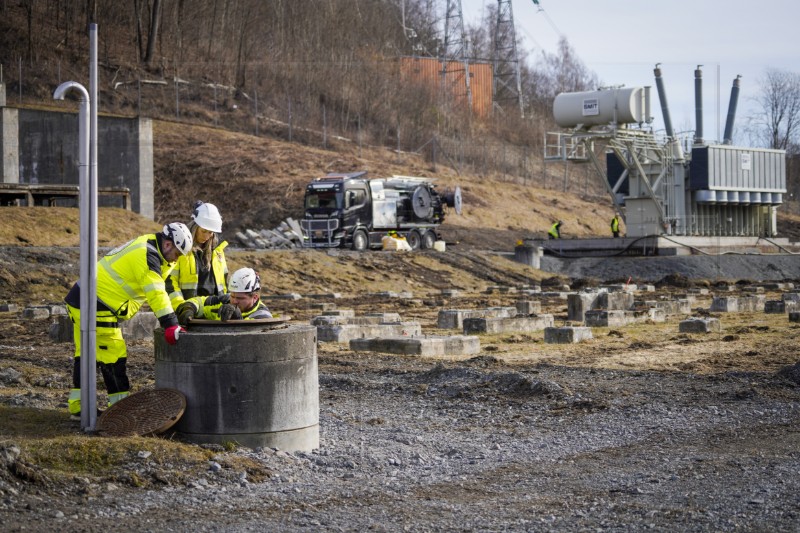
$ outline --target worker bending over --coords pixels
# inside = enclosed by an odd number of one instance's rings
[[[173,222],[164,226],[161,233],[142,235],[112,250],[97,263],[96,361],[107,389],[109,406],[129,395],[130,387],[126,369],[127,354],[126,345],[120,329],[120,322],[132,318],[146,301],[164,329],[165,340],[171,345],[177,342],[181,328],[165,288],[165,281],[179,257],[190,252],[192,248],[192,236],[187,226],[179,222]],[[65,298],[68,314],[73,324],[75,349],[73,372],[73,387],[70,391],[68,402],[69,414],[79,416],[81,411],[80,394],[80,341],[81,337],[80,320],[80,285],[76,282]]]
[[[548,239],[557,239],[561,238],[560,229],[563,221],[559,220],[555,221],[548,232]]]

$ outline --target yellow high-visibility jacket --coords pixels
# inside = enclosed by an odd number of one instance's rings
[[[227,293],[227,282],[228,270],[224,250],[228,245],[227,241],[223,241],[212,251],[211,270],[214,285],[213,292],[208,288],[198,287],[199,280],[198,261],[197,255],[202,253],[200,250],[179,258],[167,281],[167,288],[172,306],[176,309],[184,301],[197,296],[221,295]]]
[[[208,297],[200,296],[188,300],[197,308],[196,317],[211,320],[220,320],[219,313],[219,309],[223,304],[217,301],[210,305],[205,305]],[[254,319],[271,318],[273,317],[267,306],[259,300],[257,304],[250,310],[242,312],[242,319]]]
[[[179,324],[165,288],[165,280],[169,275],[175,264],[167,261],[161,253],[159,245],[161,235],[147,234],[136,238],[112,250],[97,263],[97,296],[99,301],[121,319],[130,319],[146,301],[159,320],[162,327],[166,327]]]

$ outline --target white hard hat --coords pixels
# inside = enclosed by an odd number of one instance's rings
[[[218,208],[214,205],[210,203],[206,203],[201,201],[196,201],[192,215],[192,220],[200,227],[208,231],[219,233],[222,231],[222,220]]]
[[[251,268],[241,268],[233,273],[228,284],[228,290],[230,293],[237,292],[254,292],[260,290],[260,276]]]
[[[192,234],[186,225],[180,222],[174,222],[165,225],[162,232],[164,237],[170,240],[183,255],[187,255],[192,249],[193,243]]]

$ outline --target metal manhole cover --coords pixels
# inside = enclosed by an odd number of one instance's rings
[[[102,435],[111,437],[144,436],[161,433],[169,429],[180,419],[186,408],[186,400],[184,395],[179,391],[172,389],[151,389],[135,393],[121,400],[110,407],[100,416],[97,425],[97,429]]]

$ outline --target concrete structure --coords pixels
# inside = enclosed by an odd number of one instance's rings
[[[541,312],[541,302],[534,300],[518,300],[515,305],[517,310],[517,314],[525,316],[540,314]]]
[[[26,319],[41,319],[50,317],[50,311],[47,307],[43,306],[32,306],[24,308],[22,313],[22,317]]]
[[[349,342],[350,348],[355,351],[363,351],[389,353],[405,355],[434,356],[474,355],[480,353],[480,342],[478,337],[470,336],[456,335],[452,336],[430,336],[371,338],[354,339]]]
[[[51,111],[0,107],[0,183],[11,184],[78,185],[78,139],[77,114]],[[132,118],[100,116],[98,120],[98,187],[126,187],[130,190],[132,210],[148,218],[154,218],[153,184],[153,144],[152,121],[147,118]],[[100,206],[120,206],[120,200],[115,197],[102,197],[98,199]],[[70,205],[76,204],[75,200],[69,199]]]
[[[684,333],[704,333],[717,332],[721,331],[721,327],[719,319],[715,318],[705,318],[691,317],[691,318],[684,320],[679,323],[679,332]]]
[[[518,310],[514,307],[494,307],[485,309],[456,309],[440,310],[438,314],[437,325],[438,329],[463,329],[463,323],[464,319],[469,318],[498,317],[507,318],[516,316]]]
[[[490,334],[520,332],[530,332],[539,331],[553,325],[554,321],[553,315],[549,314],[545,314],[537,316],[508,318],[491,317],[473,318],[463,319],[463,332],[466,334],[476,333],[483,334]]]
[[[569,294],[567,298],[567,312],[569,321],[584,322],[586,311],[593,310],[628,310],[632,308],[634,304],[634,295],[627,291],[609,292],[604,290],[599,292],[586,292]]]
[[[590,310],[585,313],[585,325],[589,327],[622,327],[634,321],[633,314],[626,311],[618,310],[600,310]]]
[[[317,337],[320,342],[326,342],[349,343],[352,339],[363,338],[403,336],[416,336],[421,335],[421,327],[419,323],[415,322],[404,322],[400,323],[380,324],[346,324],[320,325],[316,326],[317,332]]]
[[[709,310],[712,312],[739,312],[738,297],[713,297],[711,306]]]
[[[176,389],[187,397],[186,411],[174,427],[178,434],[190,442],[223,444],[233,442],[253,448],[261,446],[272,447],[288,451],[310,451],[319,447],[319,407],[316,329],[305,325],[294,325],[279,329],[266,329],[251,325],[195,327],[182,334],[176,345],[166,344],[161,328],[155,331],[155,387]]]
[[[10,303],[3,303],[5,304],[0,304],[0,312],[16,312],[18,311],[18,307],[16,304]]]
[[[582,342],[593,338],[591,328],[587,327],[549,327],[544,330],[544,342],[552,344],[569,344]]]

